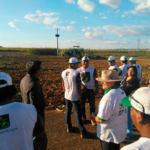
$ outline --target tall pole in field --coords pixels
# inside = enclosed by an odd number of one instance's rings
[[[55,35],[57,38],[57,57],[59,55],[58,44],[58,36],[59,38],[58,30],[59,30],[57,26],[56,31],[57,29],[57,34]]]

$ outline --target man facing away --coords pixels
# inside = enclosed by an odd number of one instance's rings
[[[82,93],[81,99],[82,97],[81,103],[82,119],[83,123],[86,120],[85,107],[86,98],[88,98],[88,101],[90,105],[90,114],[92,114],[92,112],[95,112],[95,93],[98,93],[98,82],[96,80],[97,76],[97,72],[95,68],[95,67],[89,65],[89,58],[86,56],[85,55],[82,59],[82,67],[81,67],[77,69],[80,72],[81,82],[82,80],[81,85],[81,95]],[[95,91],[97,92],[94,92],[94,82],[96,87]],[[95,125],[95,123],[91,120],[92,125]]]
[[[83,125],[81,117],[80,105],[79,103],[81,100],[81,84],[80,73],[76,70],[78,67],[78,63],[79,63],[76,57],[73,57],[69,59],[69,68],[63,71],[62,74],[62,80],[63,78],[62,84],[63,90],[65,94],[66,108],[65,123],[66,121],[67,131],[68,133],[72,131],[71,116],[72,104],[74,108],[74,109],[76,113],[76,117],[78,128],[79,129],[81,138],[85,137],[86,135],[86,131]]]
[[[126,56],[122,56],[120,59],[121,63],[121,66],[119,68],[121,71],[119,75],[119,76],[124,77],[125,77],[129,67],[131,66],[128,64],[127,63],[127,57]]]
[[[33,150],[33,139],[32,137],[33,133],[36,135],[38,143],[38,147],[42,150],[46,150],[47,146],[47,137],[45,133],[43,124],[34,106],[29,104],[25,104],[17,102],[13,102],[12,98],[17,92],[15,86],[13,85],[11,77],[7,74],[2,72],[0,72],[0,150]]]
[[[45,106],[45,102],[42,88],[39,82],[39,78],[41,75],[42,70],[41,65],[43,63],[37,60],[35,61],[31,61],[27,62],[26,67],[27,75],[21,80],[20,87],[22,97],[22,101],[25,103],[29,104],[33,104],[35,107],[37,111],[40,115],[42,118],[44,124],[45,120],[44,110]]]
[[[138,64],[136,64],[136,59],[134,57],[130,57],[128,61],[131,66],[136,66],[138,73],[138,77],[141,81],[142,73],[142,67]]]
[[[140,133],[141,135],[140,139],[137,141],[122,148],[121,150],[150,150],[150,88],[146,87],[142,87],[135,91],[131,96],[123,98],[122,101],[122,103],[124,106],[131,107],[131,117],[135,126]]]
[[[119,75],[119,70],[116,64],[115,63],[115,57],[113,56],[109,56],[108,60],[108,64],[109,66],[108,70],[116,70],[118,73]]]

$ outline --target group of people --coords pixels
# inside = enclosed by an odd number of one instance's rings
[[[84,126],[86,120],[85,105],[87,98],[90,106],[90,119],[93,126],[97,126],[97,137],[100,139],[102,150],[120,150],[120,143],[127,137],[132,137],[132,129],[133,123],[140,132],[142,137],[136,142],[122,148],[122,150],[148,150],[150,146],[150,87],[145,87],[139,88],[141,83],[142,69],[140,65],[136,64],[136,60],[132,56],[128,61],[126,56],[120,57],[121,65],[119,68],[115,63],[115,57],[111,55],[108,59],[109,68],[101,72],[101,77],[97,77],[97,72],[95,67],[89,65],[89,58],[85,55],[82,59],[82,67],[78,68],[79,61],[74,57],[70,58],[69,61],[68,69],[64,70],[61,75],[62,79],[62,84],[66,105],[66,109],[65,120],[67,128],[67,133],[71,133],[73,129],[71,122],[71,111],[73,106],[76,113],[76,117],[78,128],[80,132],[80,137],[83,138],[89,136],[89,135]],[[28,61],[26,67],[27,75],[21,80],[20,87],[22,99],[23,103],[13,102],[12,98],[14,97],[17,92],[10,76],[6,73],[0,72],[0,93],[1,97],[0,104],[0,150],[9,150],[13,149],[20,150],[46,150],[47,146],[47,137],[45,131],[45,117],[44,113],[45,103],[43,92],[39,79],[42,69],[41,64],[43,63],[39,61]],[[99,92],[98,85],[99,80],[101,82],[103,90],[105,91],[104,95],[98,105],[98,112],[95,112],[95,94]]]

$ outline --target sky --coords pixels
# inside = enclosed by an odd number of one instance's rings
[[[57,28],[59,29],[58,32],[60,36],[58,39],[59,48],[71,48],[74,46],[79,46],[83,48],[96,49],[139,49],[137,48],[144,49],[150,48],[150,0],[0,0],[0,46],[7,47],[50,47],[54,48],[57,47],[57,39],[55,36],[57,33]]]

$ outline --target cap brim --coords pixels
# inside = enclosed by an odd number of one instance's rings
[[[96,78],[97,81],[107,82],[111,82],[120,81],[124,79],[125,78],[112,79],[109,80],[103,79],[100,77]]]
[[[88,59],[84,60],[86,59],[82,60],[83,61],[90,61]]]
[[[108,62],[114,61],[116,60],[108,60]]]
[[[73,63],[69,62],[69,64],[76,64],[74,63],[80,64],[82,62],[77,62]]]
[[[80,64],[82,62],[77,62],[75,63]]]
[[[129,99],[128,95],[127,97],[124,97],[121,102],[121,104],[127,107],[132,107],[131,102]]]

